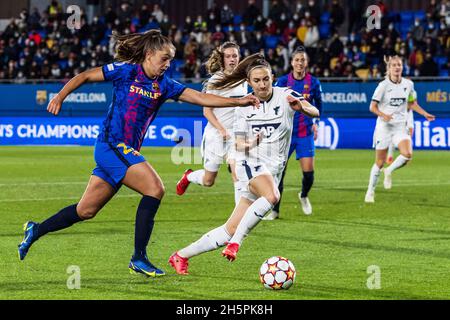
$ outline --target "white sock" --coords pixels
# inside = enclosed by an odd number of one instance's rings
[[[371,192],[375,191],[376,186],[380,175],[381,169],[375,164],[374,164],[371,169],[369,183],[368,187],[368,191],[372,191]]]
[[[390,157],[393,157],[395,147],[393,143],[392,142],[389,146],[388,151],[388,156],[387,154],[388,158]]]
[[[386,173],[391,174],[393,171],[402,167],[410,160],[412,159],[408,158],[407,158],[400,154],[389,167],[388,166],[385,170]]]
[[[185,248],[178,251],[178,253],[181,257],[190,258],[199,254],[213,250],[225,245],[225,243],[229,241],[231,237],[228,233],[224,225],[212,230],[205,234],[198,240],[194,242]]]
[[[261,220],[269,210],[273,209],[273,205],[264,197],[260,197],[249,207],[244,215],[237,228],[235,233],[229,242],[241,244],[243,240],[250,232]]]
[[[204,169],[200,169],[192,172],[187,176],[187,179],[191,182],[199,185],[203,185],[203,179],[205,174],[205,170]]]

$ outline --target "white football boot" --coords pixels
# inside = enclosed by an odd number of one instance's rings
[[[261,219],[264,220],[269,221],[274,220],[279,218],[279,212],[278,212],[274,210],[273,210],[269,213],[263,218]]]
[[[391,173],[386,170],[384,170],[384,188],[387,189],[391,189],[392,187],[392,173]]]
[[[365,198],[365,202],[368,203],[374,203],[375,192],[373,191],[369,191],[369,189],[366,193]]]
[[[301,197],[301,193],[298,194],[298,195],[302,209],[305,215],[311,215],[312,213],[312,207],[310,202],[308,198],[309,197]]]

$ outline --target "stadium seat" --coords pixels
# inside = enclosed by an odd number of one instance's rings
[[[447,70],[440,70],[439,75],[439,77],[449,77],[449,71]]]
[[[320,24],[319,29],[320,38],[322,39],[326,39],[330,37],[330,24]]]
[[[420,10],[419,11],[415,11],[414,14],[414,20],[418,18],[421,20],[419,21],[424,21],[426,17],[426,15],[424,11]]]
[[[236,15],[238,14],[234,15],[233,22],[235,26],[240,25],[238,24],[242,23],[242,16],[240,15]]]
[[[328,12],[323,12],[320,18],[320,23],[323,24],[328,24],[330,23],[329,19],[330,21],[330,13]]]
[[[402,23],[412,24],[414,21],[414,13],[409,11],[402,11],[404,12],[400,12],[400,18]]]
[[[265,37],[265,46],[266,48],[270,48],[275,49],[279,41],[279,37],[277,36],[270,36],[270,35]]]

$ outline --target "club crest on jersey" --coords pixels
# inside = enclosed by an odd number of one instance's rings
[[[281,106],[278,106],[274,108],[275,114],[276,115],[278,115],[280,107]]]
[[[153,82],[155,83],[152,83],[152,89],[156,91],[159,91],[160,89],[159,84],[157,82]]]
[[[400,106],[404,103],[405,103],[406,99],[404,98],[391,98],[390,101],[390,105],[395,107],[399,107]]]
[[[252,131],[254,135],[261,133],[262,133],[265,137],[270,138],[271,136],[280,125],[282,123],[274,123],[272,124],[252,125]]]

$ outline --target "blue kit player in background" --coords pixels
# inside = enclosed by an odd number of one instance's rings
[[[298,194],[300,203],[304,214],[308,215],[312,214],[312,207],[308,198],[308,194],[314,182],[314,167],[315,145],[314,141],[317,139],[317,126],[314,121],[318,121],[299,112],[296,112],[294,119],[293,135],[289,152],[289,158],[295,149],[296,155],[296,159],[299,160],[303,174],[302,185],[302,191]],[[291,64],[293,71],[279,78],[275,86],[287,87],[302,94],[308,102],[317,108],[322,115],[322,102],[321,95],[322,91],[320,81],[307,72],[308,62],[308,56],[304,47],[298,47],[292,54]],[[281,198],[283,191],[283,182],[287,167],[286,167],[279,185],[280,200],[270,213],[263,219],[267,220],[273,220],[279,217]]]
[[[148,260],[146,249],[153,229],[154,219],[164,193],[164,186],[158,174],[139,152],[146,132],[162,104],[168,99],[180,100],[201,106],[216,107],[227,107],[259,105],[259,100],[253,96],[234,99],[199,92],[186,87],[164,75],[175,55],[175,48],[169,39],[161,34],[159,30],[150,30],[146,32],[121,36],[114,35],[116,42],[116,62],[86,71],[74,77],[64,87],[49,103],[47,110],[54,115],[58,114],[65,98],[85,82],[113,81],[113,99],[95,146],[94,155],[97,166],[93,171],[84,194],[79,202],[62,209],[57,213],[41,223],[29,222],[24,224],[25,235],[23,240],[19,245],[19,258],[23,260],[32,244],[45,234],[67,228],[75,223],[94,218],[101,209],[116,193],[122,184],[143,195],[137,209],[135,226],[134,253],[129,264],[130,271],[154,277],[164,275],[164,271],[156,267]]]

